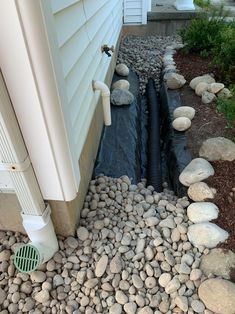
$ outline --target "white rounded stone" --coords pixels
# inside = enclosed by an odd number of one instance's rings
[[[168,76],[166,82],[168,88],[171,89],[178,89],[182,87],[186,82],[185,78],[181,75],[176,73],[170,73],[172,74]]]
[[[187,192],[190,199],[191,199],[195,202],[200,202],[209,199],[213,199],[216,193],[216,191],[215,190],[210,188],[206,183],[202,182],[197,182],[191,185],[190,185]]]
[[[197,85],[201,82],[203,82],[209,84],[214,83],[215,81],[215,80],[211,75],[207,74],[205,75],[196,77],[190,81],[190,84],[189,84],[191,88],[195,90]]]
[[[206,90],[207,92],[209,88],[209,84],[208,84],[204,82],[200,82],[196,87],[195,91],[196,95],[201,96],[202,96],[202,95]]]
[[[222,243],[228,238],[229,234],[224,230],[212,223],[206,222],[205,223],[201,223],[195,224],[189,226],[187,235],[189,240],[194,246],[198,248],[198,247],[203,246],[207,248],[212,248],[216,247],[219,243]]]
[[[124,64],[118,64],[115,69],[118,75],[123,76],[128,76],[129,74],[129,68]]]
[[[201,98],[203,103],[205,104],[209,104],[213,102],[216,98],[215,94],[212,93],[208,91],[204,91],[202,94],[202,98]]]
[[[228,139],[223,137],[218,137],[214,138],[210,138],[204,141],[200,149],[199,154],[201,157],[205,158],[210,161],[224,160],[231,161],[235,160],[235,143]]]
[[[185,117],[191,120],[194,118],[195,114],[195,109],[191,107],[187,106],[181,106],[179,107],[178,107],[174,110],[173,115],[174,119],[181,117]]]
[[[120,80],[119,80],[114,83],[113,82],[112,88],[115,89],[122,89],[129,90],[130,86],[130,83],[126,80],[122,80],[124,79]]]
[[[214,175],[214,170],[210,163],[206,160],[202,158],[195,158],[187,165],[181,173],[179,177],[180,182],[185,186],[189,186],[195,183],[202,181],[210,176]]]
[[[171,281],[171,274],[167,273],[163,273],[163,275],[162,273],[158,280],[158,282],[160,286],[165,288],[170,281]]]
[[[185,131],[191,127],[191,120],[189,118],[185,117],[178,117],[180,118],[176,118],[172,123],[173,128],[178,131],[183,132],[181,131]]]
[[[208,91],[214,94],[216,94],[222,90],[224,88],[224,84],[220,83],[211,83],[209,86],[209,87]]]
[[[79,240],[84,241],[88,239],[89,235],[89,234],[88,230],[84,227],[79,227],[77,230],[77,235],[79,239]]]
[[[217,218],[219,213],[218,207],[214,204],[210,202],[195,202],[188,206],[187,211],[188,219],[194,223],[207,222]]]
[[[102,277],[106,270],[108,263],[108,257],[107,255],[103,255],[99,260],[96,265],[95,272],[96,277]]]

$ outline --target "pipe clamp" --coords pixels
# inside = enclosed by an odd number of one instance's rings
[[[25,160],[23,162],[19,163],[13,163],[1,162],[0,165],[0,171],[20,172],[26,171],[29,167],[31,163],[29,156],[27,156]]]

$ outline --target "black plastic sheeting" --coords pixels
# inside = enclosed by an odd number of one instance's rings
[[[157,92],[156,92],[154,80],[150,79],[147,85],[147,93],[149,113],[148,124],[148,129],[149,133],[148,140],[148,164],[147,179],[148,185],[152,185],[157,192],[162,192],[162,170],[161,161],[160,138],[160,117],[159,100],[157,96]]]
[[[126,174],[132,179],[132,183],[138,183],[140,179],[146,177],[147,157],[147,108],[146,99],[139,94],[139,81],[137,75],[131,71],[127,79],[130,84],[130,90],[135,97],[135,101],[128,106],[111,106],[112,125],[108,127],[104,127],[102,135],[99,149],[93,173],[93,178],[101,174],[116,178]],[[118,80],[123,78],[115,74],[113,78],[113,83]]]
[[[162,155],[162,159],[164,162],[163,167],[164,181],[168,182],[169,186],[174,190],[176,194],[180,197],[187,195],[186,188],[181,184],[179,180],[179,176],[182,171],[189,163],[193,159],[190,153],[187,149],[187,142],[185,132],[179,132],[173,129],[172,125],[173,117],[173,112],[175,108],[181,106],[181,100],[178,91],[172,90],[168,90],[164,82],[161,88],[160,95],[161,107],[160,111],[161,119],[161,137],[162,143],[161,147]]]

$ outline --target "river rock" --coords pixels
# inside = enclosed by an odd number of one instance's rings
[[[217,278],[213,278],[204,281],[199,287],[198,291],[199,297],[203,302],[208,309],[216,313],[221,314],[234,314],[235,308],[235,284],[229,281],[222,279]]]
[[[202,102],[205,104],[209,104],[213,102],[216,98],[215,94],[212,93],[208,91],[204,91],[202,94]]]
[[[96,277],[102,277],[106,270],[108,263],[108,257],[107,255],[103,255],[99,260],[96,265],[95,272]]]
[[[191,303],[191,306],[194,312],[197,313],[203,313],[204,309],[205,311],[205,307],[204,305],[201,301],[197,300],[193,300]]]
[[[2,250],[4,251],[0,252],[0,262],[7,261],[10,259],[11,254],[9,250]]]
[[[214,170],[210,163],[206,160],[202,158],[196,158],[191,161],[184,169],[181,173],[179,177],[180,182],[184,185],[186,186],[190,186],[194,183],[199,182],[209,177],[209,176],[214,175]]]
[[[217,97],[219,98],[223,98],[228,99],[232,97],[232,94],[229,89],[225,88],[222,89],[222,90],[218,92]]]
[[[207,74],[204,74],[206,75],[195,77],[195,78],[191,80],[190,84],[189,84],[191,88],[195,90],[196,86],[201,82],[205,82],[204,83],[210,84],[215,82],[215,80],[211,75]]]
[[[152,309],[150,308],[152,307],[146,306],[143,308],[139,310],[141,311],[138,311],[138,314],[153,314],[154,313]]]
[[[124,305],[124,304],[128,303],[128,298],[124,292],[119,290],[117,290],[115,296],[115,298],[117,302],[118,303],[122,305]]]
[[[183,296],[178,296],[175,298],[175,302],[178,307],[184,312],[187,312],[188,310],[188,301],[187,297]]]
[[[130,302],[128,303],[127,303],[124,305],[124,309],[125,313],[130,314],[135,314],[137,309],[137,306],[135,302]]]
[[[88,230],[84,227],[79,227],[77,230],[77,235],[79,240],[84,241],[88,239],[89,235],[89,234]]]
[[[35,300],[40,303],[42,303],[42,304],[46,302],[50,299],[50,295],[48,291],[46,290],[42,290],[35,295]]]
[[[179,117],[175,119],[172,123],[173,128],[178,131],[185,131],[191,127],[191,120],[189,118],[185,117]]]
[[[129,90],[130,86],[130,83],[126,80],[119,80],[115,82],[112,86],[113,89],[120,89]]]
[[[209,86],[210,85],[204,82],[200,82],[196,87],[195,91],[196,95],[201,96],[202,96],[202,94],[206,91],[208,91]]]
[[[111,273],[115,274],[116,273],[120,273],[122,269],[122,259],[120,255],[118,254],[115,256],[114,256],[110,263],[110,269]]]
[[[189,197],[195,202],[200,202],[209,199],[213,199],[216,193],[216,190],[209,187],[206,183],[202,182],[198,182],[193,184],[189,187],[187,192]]]
[[[208,91],[214,94],[216,94],[224,88],[224,84],[220,83],[211,83],[209,86],[209,87]]]
[[[30,278],[32,282],[40,283],[45,281],[46,279],[46,274],[44,272],[40,271],[35,271],[30,274]]]
[[[211,250],[209,254],[205,255],[203,255],[201,260],[200,267],[200,268],[205,275],[208,276],[212,275],[216,276],[220,276],[224,278],[225,279],[230,279],[230,275],[231,269],[235,268],[235,255],[232,251],[218,248],[216,248]]]
[[[166,83],[168,88],[171,89],[178,89],[182,87],[186,82],[185,78],[181,75],[176,73],[171,73],[171,75],[167,77]]]
[[[116,303],[112,305],[109,310],[109,314],[122,314],[122,306],[120,304]]]
[[[216,247],[219,243],[222,243],[228,238],[229,234],[224,230],[219,227],[215,224],[207,222],[203,222],[205,223],[200,223],[191,225],[189,226],[187,235],[189,240],[194,246],[198,248],[198,247],[203,246],[207,248],[212,248]]]
[[[217,218],[219,213],[218,207],[214,204],[210,202],[195,202],[197,203],[192,203],[187,209],[187,213],[189,220],[193,222],[194,223],[207,222]]]
[[[117,74],[121,76],[128,76],[129,74],[129,68],[124,64],[118,64],[115,69]]]
[[[7,296],[6,292],[1,288],[0,289],[0,305],[2,305],[5,300]]]
[[[120,106],[125,105],[129,105],[134,101],[134,97],[132,93],[127,90],[123,89],[114,89],[111,94],[111,102],[113,105]]]
[[[235,143],[228,139],[223,137],[217,137],[215,138],[211,138],[204,141],[200,149],[199,154],[201,157],[205,158],[210,161],[223,160],[233,161],[235,158]]]
[[[178,107],[174,110],[173,115],[174,119],[181,117],[185,117],[191,120],[194,118],[195,114],[195,109],[191,107],[187,106],[181,106],[179,107]]]
[[[158,282],[160,286],[165,288],[171,280],[171,274],[167,273],[164,273],[160,275]]]

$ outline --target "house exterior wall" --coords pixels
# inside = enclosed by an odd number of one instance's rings
[[[1,65],[7,85],[26,143],[36,174],[40,173],[39,183],[45,198],[50,204],[52,209],[52,218],[57,233],[66,236],[74,233],[76,223],[78,222],[83,202],[92,173],[103,125],[103,117],[100,94],[92,90],[92,80],[101,80],[110,85],[115,65],[122,26],[123,9],[122,1],[116,0],[76,0],[51,1],[45,0],[35,2],[30,0],[18,1],[9,0],[9,9],[12,13],[12,35],[15,31],[14,26],[20,34],[16,40],[21,42],[14,42],[14,36],[2,36],[8,47],[13,47],[9,53],[9,60],[15,54],[20,56],[12,64],[8,64],[7,56],[1,60],[7,63]],[[51,91],[51,84],[53,80],[50,72],[50,80],[46,77],[41,69],[44,67],[49,55],[51,64],[49,66],[53,71],[54,82],[58,93],[58,102],[53,102],[61,112],[62,123],[60,128],[65,129],[68,142],[68,150],[72,161],[78,188],[77,195],[74,199],[68,199],[61,193],[57,195],[55,189],[52,194],[49,189],[53,190],[53,176],[50,176],[50,188],[44,188],[43,183],[42,172],[46,172],[42,162],[44,157],[47,164],[46,150],[39,160],[36,149],[43,151],[43,140],[33,142],[34,129],[39,135],[42,129],[36,126],[39,121],[35,121],[35,128],[30,131],[25,124],[24,114],[26,114],[30,125],[32,119],[35,102],[38,102],[38,117],[43,121],[42,125],[47,127],[43,135],[51,145],[52,156],[51,161],[57,167],[56,159],[59,154],[55,154],[53,137],[51,133],[47,121],[47,111],[52,108],[52,100],[41,94],[42,89]],[[20,212],[20,206],[15,195],[11,194],[0,193],[0,212],[5,211],[0,217],[0,229],[22,231]],[[116,50],[111,59],[106,55],[101,53],[102,44],[114,45]],[[22,66],[21,73],[25,73],[26,65],[29,73],[26,79],[15,80],[19,72],[15,71]],[[29,29],[31,12],[35,17],[35,24]],[[16,87],[18,93],[22,84],[23,88],[21,92],[21,96],[17,98]],[[41,22],[42,18],[46,35],[44,36]],[[45,48],[50,52],[44,57]],[[35,90],[35,98],[29,98]],[[26,85],[33,87],[27,92]],[[42,38],[44,39],[36,43],[36,38]],[[33,41],[36,47],[30,47]],[[47,37],[47,43],[43,40]],[[42,17],[37,19],[38,14]],[[62,186],[63,181],[59,180]],[[38,33],[38,36],[32,36]]]

